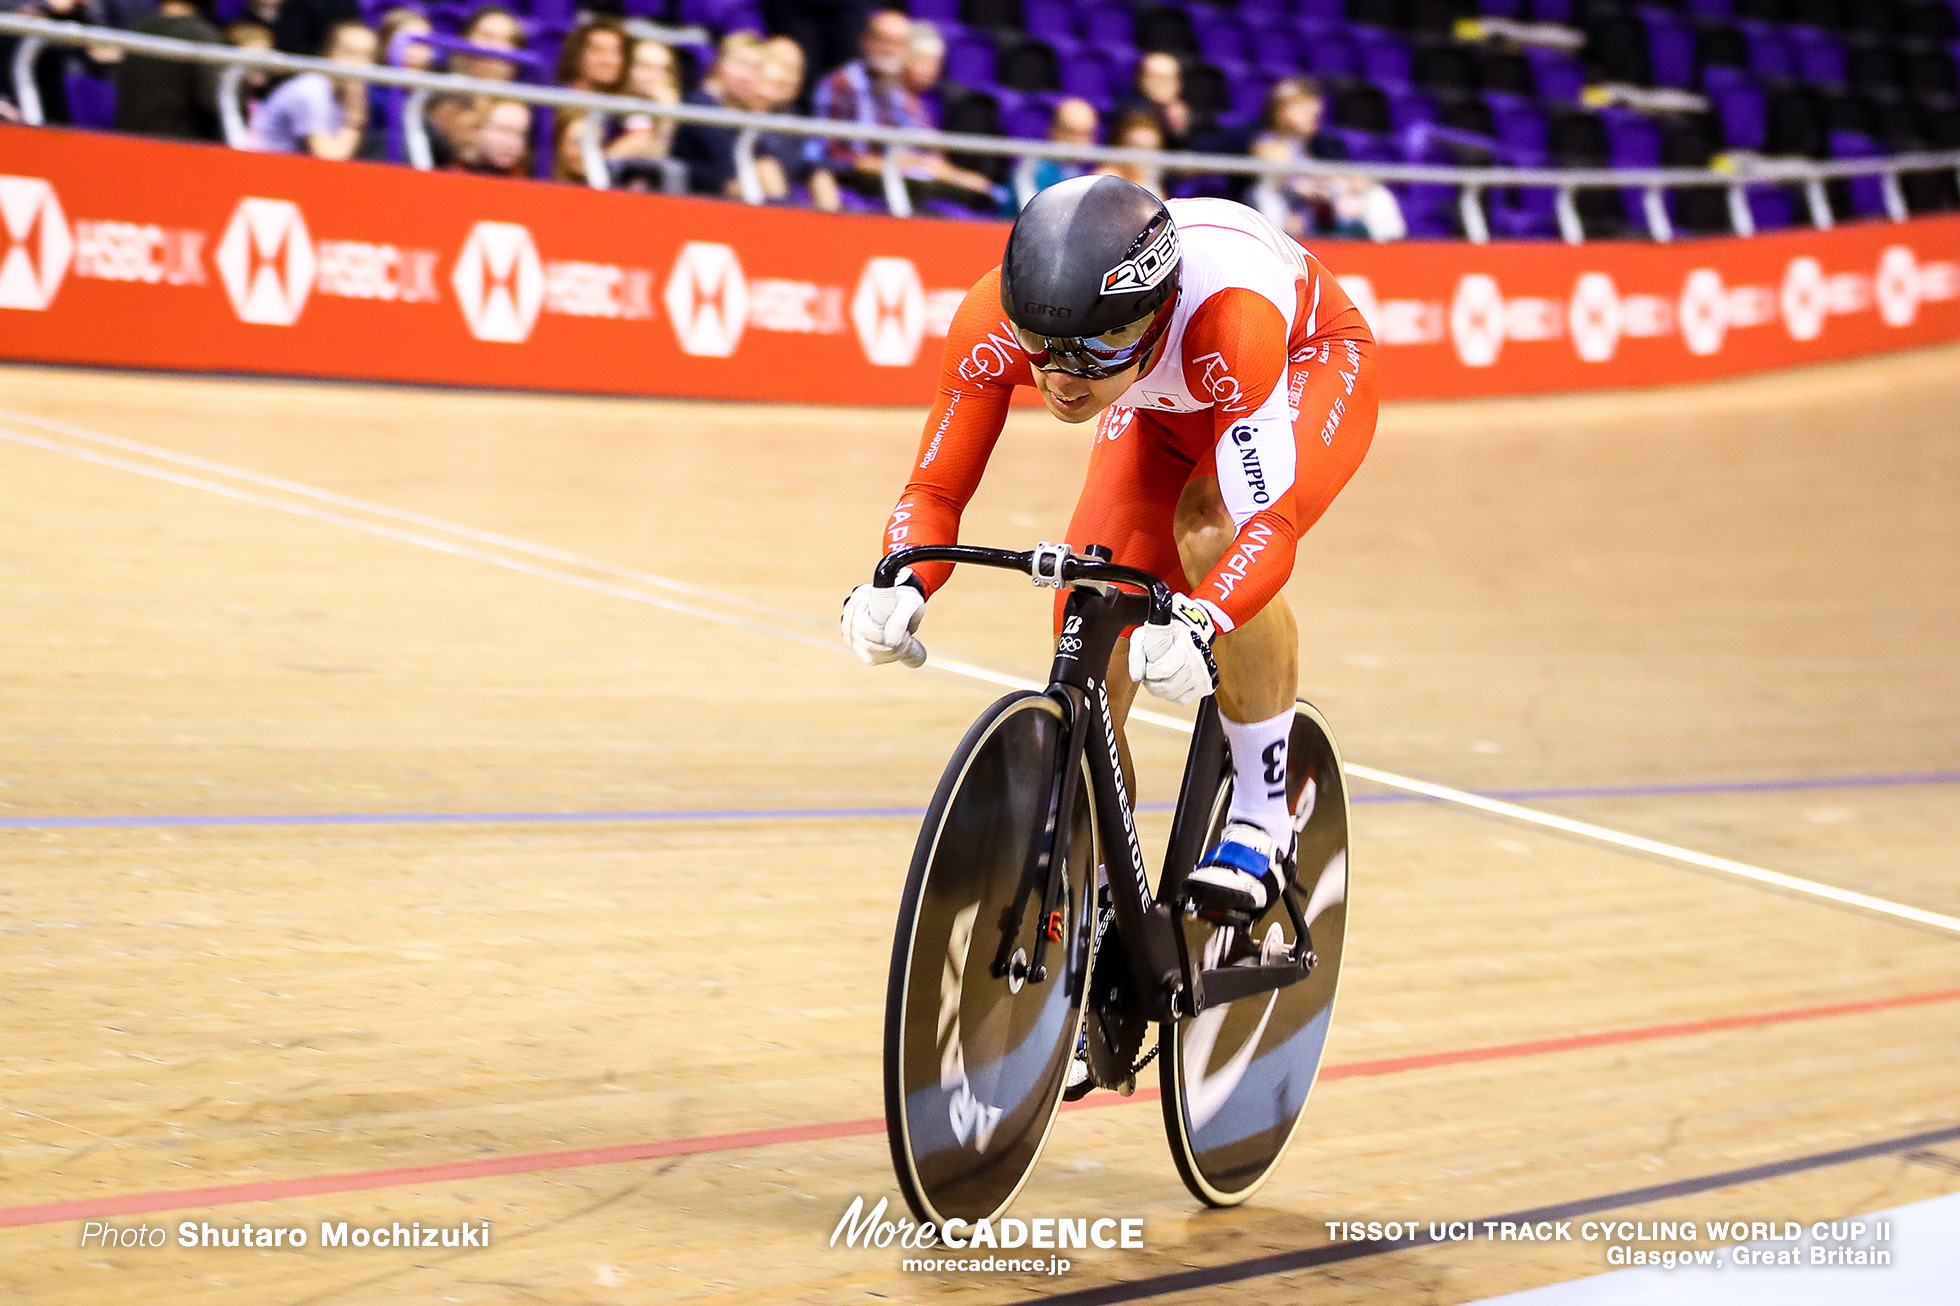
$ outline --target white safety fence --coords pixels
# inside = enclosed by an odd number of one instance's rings
[[[1378,182],[1438,184],[1456,189],[1463,232],[1475,244],[1490,241],[1483,192],[1498,187],[1546,188],[1553,192],[1560,235],[1569,244],[1585,242],[1576,193],[1586,187],[1642,191],[1641,215],[1650,237],[1663,243],[1675,238],[1663,196],[1676,188],[1718,188],[1725,191],[1731,226],[1742,237],[1756,232],[1746,189],[1763,184],[1802,188],[1812,226],[1826,230],[1834,224],[1826,184],[1835,179],[1878,177],[1889,218],[1903,222],[1909,215],[1901,175],[1914,172],[1951,171],[1960,179],[1960,151],[1913,153],[1867,159],[1820,161],[1739,155],[1724,169],[1452,167],[1420,164],[1281,162],[1234,155],[1152,151],[906,129],[657,101],[378,65],[361,67],[312,58],[144,35],[116,29],[0,13],[0,34],[21,37],[14,56],[13,78],[22,120],[37,125],[44,119],[32,75],[33,62],[48,45],[113,47],[129,54],[222,66],[218,108],[228,144],[243,147],[248,140],[239,92],[246,72],[260,70],[282,75],[315,72],[408,90],[403,125],[408,163],[423,170],[432,166],[424,108],[434,94],[498,97],[587,114],[582,152],[588,184],[600,189],[611,184],[599,138],[611,116],[632,114],[736,129],[737,186],[747,203],[765,202],[754,154],[763,133],[872,143],[883,147],[883,197],[894,216],[913,215],[904,172],[906,150],[923,149],[1014,158],[1024,199],[1028,174],[1038,160],[1141,165],[1174,174],[1226,175],[1276,181],[1301,176],[1359,177]]]

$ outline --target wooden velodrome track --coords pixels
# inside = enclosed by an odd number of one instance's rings
[[[850,1199],[895,1194],[878,1116],[881,1013],[894,904],[922,805],[953,742],[999,687],[956,674],[865,669],[833,648],[836,605],[866,571],[918,429],[918,412],[569,399],[1,367],[0,388],[0,1303],[1016,1301],[1144,1280],[1103,1300],[1449,1303],[1603,1271],[1600,1244],[1454,1243],[1316,1263],[1328,1220],[1471,1220],[1601,1197],[1623,1218],[1830,1219],[1960,1190],[1960,1142],[1896,1141],[1960,1125],[1960,935],[1363,784],[1355,810],[1356,926],[1325,1077],[1288,1164],[1251,1206],[1201,1212],[1175,1179],[1155,1104],[1100,1094],[1063,1116],[1018,1214],[1143,1216],[1146,1251],[1076,1253],[1067,1277],[903,1272],[899,1253],[825,1245]],[[1302,620],[1305,690],[1332,718],[1350,761],[1484,792],[1528,791],[1527,805],[1952,916],[1960,905],[1960,351],[1945,350],[1680,392],[1391,408],[1365,468],[1304,546],[1289,595]],[[489,1250],[84,1250],[84,1218],[131,1226],[492,1221]],[[1018,546],[1061,535],[1086,457],[1082,432],[1017,412],[966,525],[968,539]],[[963,574],[933,604],[923,633],[936,655],[1023,676],[1046,668],[1047,596],[1005,576]],[[1168,799],[1183,740],[1138,729],[1146,800]]]

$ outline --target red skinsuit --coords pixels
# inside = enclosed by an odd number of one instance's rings
[[[1106,544],[1117,562],[1144,568],[1206,603],[1223,631],[1252,618],[1280,589],[1292,571],[1298,537],[1319,518],[1355,471],[1369,447],[1377,419],[1376,344],[1360,312],[1326,269],[1256,211],[1228,200],[1196,199],[1168,203],[1182,243],[1182,289],[1157,362],[1099,417],[1083,493],[1066,537],[1074,549]],[[1012,387],[1033,385],[1031,368],[1001,310],[998,268],[982,277],[965,298],[946,340],[940,386],[911,476],[885,530],[885,552],[906,545],[956,543],[961,513],[975,492],[1009,409]],[[1172,517],[1181,490],[1197,477],[1214,477],[1238,534],[1207,576],[1186,578],[1173,536]],[[916,569],[929,594],[946,580],[951,565],[929,564]]]

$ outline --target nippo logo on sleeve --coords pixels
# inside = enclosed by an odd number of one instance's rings
[[[238,318],[245,323],[291,327],[297,322],[310,293],[317,268],[315,251],[304,219],[297,205],[287,200],[245,196],[234,211],[217,250],[216,261],[220,276]]]
[[[869,363],[884,367],[908,367],[915,361],[926,331],[926,297],[917,267],[910,259],[895,257],[874,257],[866,263],[853,296],[850,316]]]
[[[4,222],[5,240],[0,257],[0,308],[40,311],[50,308],[66,272],[74,249],[72,235],[53,187],[45,179],[0,175],[0,219]]]
[[[471,334],[479,340],[501,343],[521,343],[529,338],[545,298],[545,274],[534,242],[526,226],[506,222],[478,221],[472,229],[452,271],[451,283]]]
[[[1174,224],[1166,223],[1162,235],[1153,243],[1108,271],[1103,280],[1101,293],[1105,295],[1140,292],[1158,285],[1178,261],[1180,247],[1177,229]]]
[[[662,297],[682,352],[699,357],[730,357],[736,350],[746,328],[749,309],[748,283],[737,253],[731,245],[713,242],[691,241],[683,245]]]

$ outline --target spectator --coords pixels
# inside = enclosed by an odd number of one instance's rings
[[[556,81],[573,90],[609,94],[621,92],[625,85],[633,41],[619,19],[607,17],[594,17],[580,23],[565,41],[556,70]]]
[[[1263,178],[1252,188],[1251,203],[1296,240],[1316,235],[1393,240],[1407,233],[1393,193],[1364,177],[1295,175]],[[1346,157],[1340,141],[1319,132],[1324,103],[1319,87],[1311,78],[1287,78],[1275,83],[1268,96],[1262,121],[1264,129],[1249,151],[1256,157],[1289,164]]]
[[[284,52],[300,55],[311,55],[324,48],[333,27],[344,22],[359,22],[361,18],[360,0],[279,0],[273,24],[276,48]]]
[[[1153,52],[1144,55],[1137,65],[1133,93],[1116,105],[1118,120],[1143,112],[1153,119],[1166,148],[1183,150],[1191,137],[1210,126],[1193,112],[1183,98],[1182,66],[1176,54]]]
[[[86,60],[78,48],[59,45],[44,46],[32,60],[32,80],[39,99],[43,123],[60,124],[73,121],[68,104],[66,77],[73,72],[95,72],[93,65],[110,66],[120,60],[121,50],[111,47],[89,47]],[[60,21],[100,24],[104,21],[95,0],[0,0],[0,11]],[[14,38],[0,38],[0,81],[17,95],[11,75],[19,43]],[[5,120],[18,121],[12,105],[1,99],[9,111]],[[148,12],[138,12],[133,16],[138,20],[148,16]]]
[[[677,60],[671,48],[657,40],[643,39],[635,42],[627,74],[626,94],[663,103],[678,103],[680,98]],[[634,161],[666,160],[670,154],[675,125],[672,119],[657,118],[650,114],[633,114],[623,118],[620,133],[607,149],[608,156],[617,164],[629,165]],[[637,171],[628,165],[625,172]]]
[[[687,104],[748,110],[758,103],[763,41],[750,32],[733,32],[722,39],[716,61],[699,87],[684,98]],[[735,128],[693,123],[680,125],[673,135],[672,156],[687,168],[689,190],[695,193],[726,196],[739,194],[734,151],[738,132]]]
[[[429,132],[432,161],[436,167],[446,167],[464,157],[475,145],[484,108],[469,97],[450,94],[431,97],[424,114],[433,130]],[[461,38],[480,48],[513,51],[523,49],[523,30],[512,12],[495,3],[479,6],[459,31]],[[515,80],[517,69],[513,63],[492,57],[455,54],[448,59],[448,70],[458,74],[496,81]]]
[[[511,11],[496,3],[483,4],[471,14],[458,33],[462,39],[478,47],[509,51],[524,50],[525,39],[521,23]],[[486,80],[510,81],[516,79],[517,67],[508,61],[487,57],[455,55],[448,61],[449,71]]]
[[[1147,112],[1133,111],[1119,120],[1110,143],[1114,146],[1132,149],[1160,151],[1164,148],[1164,136],[1156,118]],[[1110,163],[1096,169],[1099,174],[1120,176],[1162,198],[1165,190],[1161,168],[1153,165]]]
[[[389,10],[383,15],[380,31],[380,61],[391,65],[424,71],[432,69],[436,62],[436,52],[430,45],[412,38],[431,34],[433,30],[427,18],[417,10],[404,5]]]
[[[772,132],[759,136],[756,151],[757,178],[764,198],[773,203],[795,198],[797,187],[806,192],[812,205],[824,211],[836,211],[842,205],[835,177],[817,162],[810,150],[812,138]],[[792,108],[804,79],[804,57],[800,45],[786,37],[775,37],[764,43],[754,107],[764,112],[784,112]]]
[[[943,120],[943,100],[940,89],[946,48],[944,39],[930,22],[913,21],[908,35],[905,59],[900,80],[905,89],[920,100],[928,124],[936,128]]]
[[[461,170],[482,175],[515,178],[529,177],[532,172],[530,141],[532,118],[529,106],[517,100],[484,98],[473,105],[460,123],[464,143],[458,154],[455,166]]]
[[[562,111],[555,115],[552,129],[552,164],[550,180],[578,184],[590,184],[585,157],[586,144],[584,136],[591,118],[586,113]]]
[[[265,52],[274,49],[273,34],[269,26],[252,17],[245,17],[232,22],[224,28],[223,34],[228,44],[240,49]],[[268,92],[271,75],[261,68],[244,72],[240,84],[240,96],[248,121],[257,113]]]
[[[119,63],[116,128],[133,134],[208,140],[222,140],[216,97],[220,67],[133,55]],[[156,12],[132,28],[136,33],[222,45],[224,39],[193,0],[162,0]]]
[[[340,161],[352,158],[360,148],[366,131],[369,105],[366,82],[353,78],[331,78],[325,73],[313,72],[296,75],[280,85],[266,100],[254,125],[260,149],[277,152],[308,153],[317,158]],[[333,63],[355,67],[372,67],[379,44],[375,32],[360,23],[339,23],[330,30],[322,56]]]
[[[836,70],[819,84],[813,98],[816,114],[826,119],[922,130],[930,126],[918,99],[903,83],[911,24],[905,13],[883,9],[866,23],[861,44],[862,57]],[[954,166],[942,153],[930,150],[905,150],[903,168],[907,189],[915,203],[940,199],[982,212],[994,210],[1002,203],[991,182],[980,174]],[[830,170],[840,183],[866,195],[883,196],[882,151],[865,142],[833,141],[827,155]]]
[[[1050,142],[1073,145],[1091,146],[1097,143],[1099,116],[1094,106],[1084,99],[1068,98],[1057,103],[1052,113],[1048,133]],[[1051,159],[1041,159],[1034,162],[1030,178],[1030,187],[1025,195],[1018,197],[1022,205],[1034,194],[1061,181],[1086,174],[1090,169],[1087,164]]]

